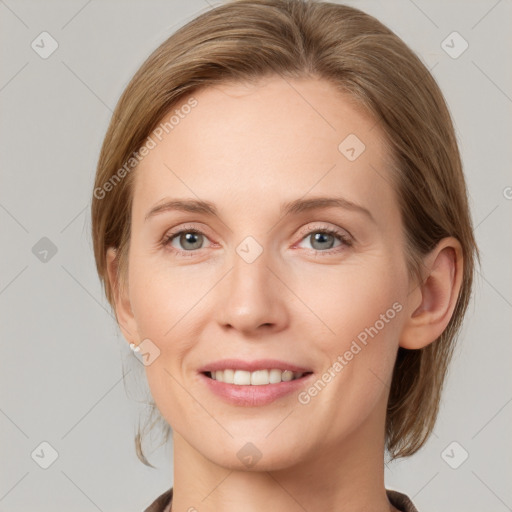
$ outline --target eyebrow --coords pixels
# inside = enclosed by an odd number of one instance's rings
[[[341,197],[316,197],[308,199],[299,199],[286,203],[281,206],[281,216],[285,216],[293,214],[298,214],[309,210],[335,207],[364,214],[370,220],[375,223],[376,221],[369,210],[360,205]],[[149,210],[145,217],[145,221],[154,216],[161,213],[171,211],[182,211],[195,213],[199,213],[211,216],[219,216],[218,211],[214,203],[208,201],[192,199],[170,199],[160,203]]]

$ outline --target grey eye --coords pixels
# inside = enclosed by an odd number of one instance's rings
[[[332,234],[321,232],[315,232],[308,236],[311,241],[312,247],[316,250],[328,249],[332,248],[334,244],[335,238]],[[318,243],[318,246],[313,245]]]
[[[184,231],[178,234],[173,238],[177,238],[180,246],[183,250],[196,250],[202,248],[204,235],[200,233],[192,231]]]

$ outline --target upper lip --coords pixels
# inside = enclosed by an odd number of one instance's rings
[[[251,372],[266,369],[272,369],[289,370],[295,372],[300,372],[304,373],[311,372],[312,370],[284,361],[273,359],[262,359],[251,361],[246,361],[238,359],[224,359],[209,363],[198,370],[201,372],[208,372],[229,369],[250,371]]]

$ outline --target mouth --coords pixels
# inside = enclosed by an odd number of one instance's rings
[[[301,379],[314,373],[310,371],[299,371],[283,370],[274,368],[251,371],[227,368],[223,370],[208,371],[200,372],[205,376],[215,381],[241,386],[259,386],[273,384],[279,384],[283,382],[288,382]]]
[[[311,368],[301,366],[282,360],[270,358],[247,361],[247,360],[231,358],[214,361],[198,369],[198,375],[208,391],[230,405],[246,407],[266,406],[279,399],[288,400],[306,386],[314,377],[314,373]]]
[[[227,404],[242,407],[256,407],[269,405],[278,399],[288,400],[299,392],[310,383],[314,376],[313,372],[297,367],[280,369],[276,368],[263,368],[258,364],[259,368],[254,369],[255,363],[247,363],[246,367],[252,367],[253,371],[234,368],[222,368],[220,364],[216,364],[217,369],[209,368],[204,368],[199,372],[200,380],[209,392],[215,395]]]

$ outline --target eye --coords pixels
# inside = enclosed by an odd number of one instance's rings
[[[301,241],[307,240],[311,245],[312,250],[317,252],[329,254],[343,250],[343,247],[348,247],[352,245],[352,241],[349,236],[340,230],[333,228],[324,226],[320,228],[308,229]],[[339,245],[335,246],[336,240],[340,241]]]
[[[173,251],[180,253],[191,253],[203,248],[203,243],[205,239],[208,240],[205,234],[195,228],[186,228],[166,235],[162,241],[162,246],[166,247],[171,246]]]
[[[326,255],[339,252],[345,247],[350,247],[353,243],[350,237],[344,232],[340,230],[326,226],[322,226],[313,229],[305,230],[300,234],[304,237],[300,241],[308,240],[311,245],[311,250]],[[172,251],[182,255],[191,255],[204,247],[203,244],[205,240],[209,240],[204,233],[196,228],[185,228],[166,235],[160,244],[164,247],[169,247]],[[336,247],[335,243],[337,239],[339,243]]]

